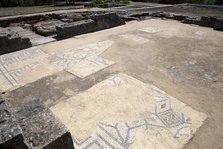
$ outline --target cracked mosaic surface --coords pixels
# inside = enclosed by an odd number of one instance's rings
[[[176,99],[170,96],[158,88],[150,84],[146,84],[136,79],[124,74],[117,74],[103,81],[84,92],[72,97],[66,101],[62,101],[50,109],[63,121],[63,122],[70,130],[74,138],[75,148],[85,149],[90,148],[99,148],[124,149],[139,148],[140,146],[144,148],[182,148],[191,138],[203,123],[206,117],[203,113],[198,112]]]
[[[99,55],[112,45],[113,41],[105,40],[107,41],[102,41],[95,44],[90,44],[86,46],[80,47],[63,52],[55,52],[48,54],[48,59],[50,63],[55,65],[61,67],[67,71],[81,78],[83,78],[94,73],[107,67],[113,64],[114,64],[114,62],[107,60],[103,58],[99,57]]]
[[[106,40],[102,41],[96,43],[88,44],[84,46],[78,47],[64,51],[53,51],[46,53],[38,47],[34,47],[27,49],[8,54],[2,55],[0,57],[0,90],[4,91],[16,88],[23,85],[37,80],[45,76],[49,75],[58,71],[63,70],[67,71],[81,78],[85,77],[103,69],[115,63],[114,62],[107,60],[103,58],[99,57],[100,54],[110,47],[114,41]]]

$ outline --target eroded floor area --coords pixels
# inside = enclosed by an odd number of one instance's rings
[[[54,42],[17,52],[4,55],[0,57],[1,63],[0,73],[1,89],[5,97],[12,106],[16,107],[25,102],[39,98],[45,102],[70,130],[74,138],[75,145],[81,148],[85,147],[130,148],[141,148],[149,146],[155,148],[179,148],[183,147],[190,148],[221,148],[223,140],[222,132],[223,118],[221,112],[223,105],[221,100],[223,93],[223,42],[223,33],[208,28],[184,24],[176,21],[168,20],[153,19],[139,22],[135,21],[129,22],[125,25],[110,29]],[[188,142],[194,134],[193,140]]]

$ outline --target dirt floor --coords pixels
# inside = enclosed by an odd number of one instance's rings
[[[40,98],[50,107],[56,105],[59,101],[63,101],[77,94],[85,91],[96,84],[104,80],[110,76],[121,72],[133,77],[145,83],[150,83],[158,87],[170,95],[198,111],[207,115],[208,117],[204,124],[186,146],[185,149],[218,149],[223,148],[223,119],[222,112],[223,104],[222,100],[223,94],[223,32],[215,31],[213,29],[191,25],[183,24],[177,21],[167,20],[153,19],[139,22],[135,21],[129,22],[126,25],[106,30],[80,36],[39,46],[44,52],[48,53],[51,51],[60,51],[104,40],[109,40],[114,41],[114,44],[104,52],[101,56],[106,59],[113,61],[115,64],[82,79],[81,79],[66,71],[59,71],[51,75],[25,85],[19,88],[4,92],[5,98],[15,107],[23,103],[33,99]],[[150,27],[150,31],[158,30],[158,33],[148,33],[138,29]],[[23,76],[32,78],[30,74],[27,76]]]

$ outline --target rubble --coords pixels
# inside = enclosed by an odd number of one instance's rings
[[[16,32],[13,31],[9,29],[6,29],[0,28],[0,55],[3,54],[12,52],[23,49],[31,47],[32,45],[29,38],[27,38],[23,37]]]
[[[4,100],[0,97],[0,148],[3,149],[28,149],[28,146],[24,143],[24,139],[22,134],[22,130],[17,121],[15,118],[15,117],[9,109]]]
[[[69,149],[74,149],[72,138],[70,133],[66,127],[66,126],[62,124],[58,118],[54,116],[54,114],[39,100],[35,100],[25,104],[18,108],[15,112],[15,117],[17,118],[18,122],[21,127],[22,128],[24,137],[29,147],[29,148],[38,149],[60,149],[64,148]]]

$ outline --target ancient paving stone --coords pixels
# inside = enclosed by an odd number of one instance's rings
[[[71,135],[67,128],[61,123],[59,119],[55,117],[53,113],[42,103],[41,104],[40,100],[36,100],[25,104],[20,107],[15,111],[15,115],[18,120],[18,122],[22,128],[25,139],[30,148],[39,149],[43,148],[46,149],[74,149]]]
[[[125,74],[120,73],[109,78],[101,82],[84,92],[70,98],[66,101],[62,101],[50,108],[65,124],[71,132],[74,139],[74,145],[78,148],[118,148],[120,149],[157,148],[176,149],[183,148],[201,126],[206,118],[205,114],[196,111],[189,106],[170,96],[158,88],[150,84],[146,84]]]
[[[24,142],[24,139],[22,134],[22,130],[14,116],[9,109],[6,104],[4,100],[0,97],[0,148],[3,149],[24,149],[28,148]]]

